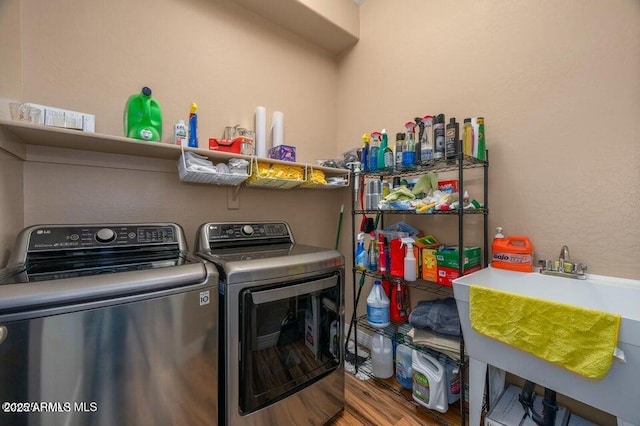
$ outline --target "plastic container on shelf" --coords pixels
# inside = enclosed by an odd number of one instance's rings
[[[384,379],[392,377],[394,373],[393,360],[393,345],[391,339],[377,332],[372,338],[371,346],[372,345],[371,359],[372,365],[372,373],[375,377]]]
[[[383,289],[380,280],[376,280],[367,299],[367,321],[370,326],[377,328],[383,328],[390,325],[390,312],[389,310],[390,302]]]
[[[403,388],[411,390],[413,386],[413,380],[412,357],[413,349],[406,345],[401,344],[396,347],[396,378],[397,380]]]
[[[445,383],[446,377],[444,368],[440,362],[428,354],[417,351],[413,351],[412,357],[413,379],[413,390],[412,395],[414,400],[427,408],[435,410],[444,413],[448,410],[448,404],[447,391]]]
[[[127,101],[124,114],[124,129],[126,137],[149,141],[160,141],[162,136],[162,115],[160,105],[156,99],[151,96],[152,92],[149,87],[143,87],[141,92],[131,95]]]

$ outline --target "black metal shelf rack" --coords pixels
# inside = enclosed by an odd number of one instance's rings
[[[411,169],[398,171],[390,170],[380,170],[376,172],[354,172],[354,190],[352,198],[352,247],[353,263],[355,266],[356,234],[356,215],[412,215],[424,217],[445,216],[458,218],[458,247],[464,247],[464,217],[471,215],[483,215],[483,267],[488,266],[488,165],[488,151],[486,151],[486,160],[481,160],[459,153],[456,158],[441,159],[422,163]],[[378,179],[383,180],[397,177],[421,175],[431,171],[441,173],[457,173],[459,194],[464,194],[464,173],[466,169],[483,168],[483,208],[473,209],[437,210],[426,213],[417,213],[412,210],[392,210],[358,209],[356,203],[360,196],[356,190],[360,185],[360,190],[364,191],[364,182],[368,179]],[[354,335],[354,343],[358,341],[357,337],[358,327],[367,328],[366,322],[357,316],[357,310],[362,290],[362,280],[368,277],[396,281],[402,279],[372,271],[364,271],[354,268],[352,272],[353,282],[353,312],[349,330],[353,329]],[[451,287],[440,286],[439,284],[421,280],[412,282],[404,281],[411,287],[439,295],[452,296],[453,292]],[[465,390],[464,373],[468,365],[465,355],[464,346],[464,339],[461,338],[459,367],[461,372],[461,389]],[[462,390],[459,405],[462,425],[466,425],[465,392]],[[463,276],[464,256],[464,249],[459,249],[459,274]],[[394,392],[404,395],[408,400],[412,400],[411,393],[403,392],[394,386],[387,386]],[[431,412],[435,419],[442,419],[438,412]],[[389,385],[389,380],[375,379],[384,384]],[[356,373],[359,365],[355,364]],[[369,376],[373,377],[369,372],[365,371]],[[355,345],[357,358],[357,345]]]

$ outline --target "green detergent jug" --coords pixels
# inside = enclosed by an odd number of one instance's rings
[[[151,96],[151,89],[147,87],[143,87],[140,93],[134,94],[129,97],[125,108],[124,121],[124,129],[126,137],[149,141],[160,141],[162,134],[162,117],[160,105],[156,99]]]

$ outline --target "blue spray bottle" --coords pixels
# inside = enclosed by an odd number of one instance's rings
[[[366,270],[368,265],[368,255],[365,249],[364,244],[365,235],[362,231],[358,234],[357,243],[355,258],[356,268],[360,270]]]

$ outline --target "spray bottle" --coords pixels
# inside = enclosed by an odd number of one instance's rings
[[[407,248],[404,260],[404,280],[409,281],[415,281],[417,278],[417,267],[416,260],[414,254],[413,248],[414,240],[410,237],[403,237],[401,240],[401,247],[405,245],[407,246]]]
[[[188,146],[194,148],[198,148],[197,121],[197,111],[198,105],[194,102],[190,106],[189,125]]]
[[[434,136],[432,135],[433,129],[433,116],[427,115],[421,119],[424,130],[421,137],[420,144],[421,152],[420,157],[420,161],[423,162],[432,160],[434,156],[433,138],[429,139],[429,135]]]
[[[380,151],[380,140],[381,132],[371,132],[371,144],[369,156],[369,171],[374,172],[378,170],[378,159]]]
[[[412,120],[405,123],[407,139],[405,144],[405,148],[402,154],[402,167],[406,169],[411,168],[415,166],[415,139],[414,132],[415,124]]]
[[[381,169],[393,170],[394,164],[394,155],[392,149],[388,145],[388,136],[385,128],[381,131],[382,136],[382,140],[380,150],[382,157],[382,166],[380,166],[380,161],[378,165],[380,170]]]
[[[360,270],[366,270],[367,266],[367,253],[364,247],[364,243],[365,235],[363,232],[359,232],[357,239],[357,244],[355,256],[356,268]]]

